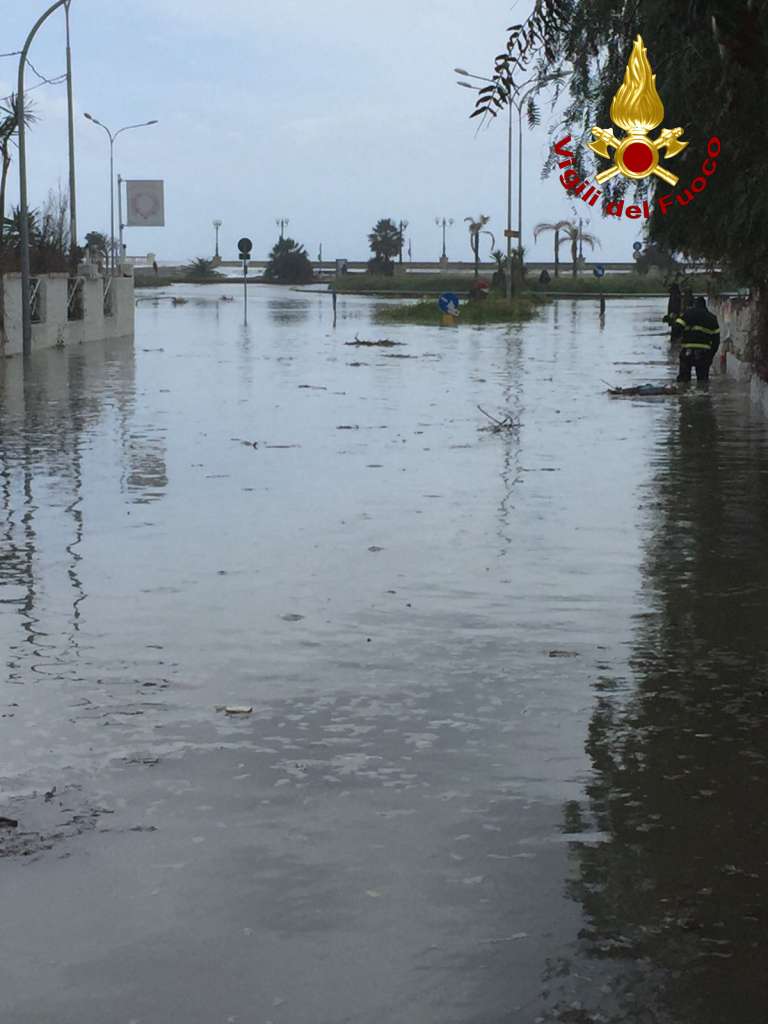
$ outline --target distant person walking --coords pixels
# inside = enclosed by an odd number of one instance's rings
[[[159,269],[158,264],[156,260],[153,260],[152,267],[155,275],[156,277],[159,273]]]
[[[710,367],[720,343],[720,331],[718,319],[707,307],[705,297],[698,296],[688,309],[683,312],[676,322],[682,331],[679,364],[678,382],[689,382],[692,370],[695,366],[697,382],[708,381]]]

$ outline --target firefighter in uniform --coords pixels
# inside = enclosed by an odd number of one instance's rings
[[[678,382],[686,382],[691,380],[691,370],[695,367],[697,381],[708,381],[710,367],[720,343],[720,331],[717,317],[708,310],[705,298],[700,296],[696,298],[692,305],[681,314],[675,322],[682,330],[679,364]]]

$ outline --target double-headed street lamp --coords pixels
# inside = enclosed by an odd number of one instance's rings
[[[289,219],[285,217],[275,218],[275,224],[279,227],[280,231],[280,241],[284,240],[285,229],[289,223]]]
[[[454,222],[453,218],[437,217],[435,219],[435,223],[438,227],[442,226],[442,254],[441,258],[443,261],[447,260],[446,247],[446,230],[447,226],[452,226]]]
[[[215,259],[219,260],[220,256],[219,251],[219,231],[222,225],[222,220],[218,219],[214,219],[212,223],[215,230]]]
[[[506,99],[509,109],[508,132],[507,205],[507,225],[505,233],[507,241],[507,272],[505,280],[506,297],[511,299],[512,230],[512,162],[513,140],[513,109],[517,111],[518,117],[518,218],[517,231],[519,264],[522,268],[522,112],[523,106],[532,94],[536,92],[543,84],[561,79],[560,74],[529,79],[515,88],[514,92],[506,91]],[[492,84],[496,84],[493,80],[483,76],[474,75],[460,67],[453,70],[458,74]],[[477,91],[481,88],[464,81],[457,81],[458,85]]]
[[[124,126],[113,133],[106,125],[88,113],[84,113],[85,118],[104,129],[109,138],[110,148],[110,238],[109,269],[113,274],[115,269],[115,230],[114,207],[114,144],[116,139],[122,132],[138,128],[158,124],[157,119],[145,122]]]

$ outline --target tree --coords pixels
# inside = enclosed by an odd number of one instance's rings
[[[85,236],[86,247],[89,251],[93,251],[100,259],[106,260],[109,248],[109,241],[105,233],[94,231],[90,231]]]
[[[541,222],[534,228],[534,241],[537,241],[539,236],[543,233],[549,231],[554,232],[554,276],[559,277],[559,255],[560,233],[569,222],[564,220],[553,223]]]
[[[402,230],[388,217],[377,222],[368,236],[369,246],[374,255],[374,259],[369,262],[369,270],[373,272],[379,272],[392,275],[394,269],[391,261],[402,249]]]
[[[474,115],[494,116],[526,76],[562,73],[565,81],[555,91],[570,98],[560,124],[552,127],[555,132],[579,136],[584,126],[611,126],[610,103],[621,85],[635,38],[641,33],[665,108],[661,127],[683,127],[687,148],[669,161],[669,169],[681,179],[672,187],[653,177],[630,182],[619,175],[603,187],[603,202],[619,199],[629,190],[638,198],[656,198],[649,226],[649,238],[669,251],[730,266],[742,281],[753,286],[760,310],[768,323],[768,192],[765,188],[765,147],[760,126],[765,123],[765,97],[768,92],[768,4],[752,0],[650,0],[629,4],[624,0],[535,0],[531,15],[512,29],[492,73],[493,87],[480,95]],[[701,173],[709,142],[715,136],[722,142],[714,145],[716,170],[706,178],[706,192],[698,196],[688,187]],[[590,151],[578,145],[574,169],[582,178],[595,170]],[[677,204],[666,215],[661,212],[660,197],[681,195],[688,206]],[[761,331],[764,356],[768,351],[768,330]]]
[[[583,244],[587,244],[593,249],[601,244],[597,237],[583,230],[581,222],[575,222],[565,221],[561,222],[561,231],[564,233],[565,237],[561,239],[559,244],[564,244],[569,243],[571,248],[572,274],[575,278],[577,276],[578,266],[579,250]]]
[[[11,211],[11,217],[4,220],[4,236],[9,247],[18,250],[20,246],[22,220],[20,206],[14,206]],[[39,212],[35,209],[28,209],[27,216],[28,235],[31,247],[36,247],[39,238],[40,230]]]
[[[477,219],[467,216],[464,220],[469,223],[470,244],[474,257],[474,277],[477,278],[479,274],[479,251],[480,235],[485,234],[489,235],[491,239],[491,250],[493,250],[495,243],[493,232],[485,230],[485,226],[490,220],[489,216],[481,214]]]
[[[307,283],[313,279],[314,275],[311,263],[303,245],[288,237],[282,237],[274,246],[270,253],[268,263],[263,275],[264,280],[284,284],[296,284]]]
[[[222,276],[215,271],[215,264],[213,260],[202,258],[195,258],[185,269],[185,277],[192,279],[213,280]]]
[[[639,275],[646,275],[653,266],[668,275],[679,271],[680,267],[674,257],[654,243],[647,243],[643,251],[637,254],[635,270]]]
[[[38,247],[59,255],[66,255],[70,246],[69,201],[68,196],[64,193],[59,185],[56,191],[50,189],[41,211]]]
[[[3,248],[4,243],[5,215],[5,203],[7,180],[11,162],[12,146],[13,141],[18,132],[19,124],[19,107],[17,95],[13,93],[0,103],[0,252]],[[25,97],[24,112],[24,122],[26,128],[30,126],[38,119],[29,101]]]

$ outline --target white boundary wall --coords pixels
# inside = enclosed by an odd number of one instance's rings
[[[104,277],[86,273],[82,277],[83,318],[74,320],[68,319],[68,274],[55,274],[40,275],[35,279],[40,281],[40,322],[32,323],[32,350],[36,351],[55,347],[129,336],[133,336],[135,307],[133,275],[129,272],[113,277],[111,285],[111,316],[104,316]],[[4,330],[0,332],[0,356],[13,356],[22,354],[22,315],[21,278],[19,274],[6,274],[0,278],[0,284],[4,291]]]

